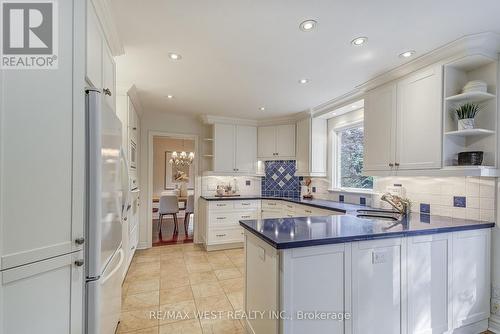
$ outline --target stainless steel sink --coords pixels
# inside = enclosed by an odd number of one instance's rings
[[[371,219],[381,220],[392,221],[399,221],[400,219],[401,218],[390,215],[385,215],[367,214],[358,214],[357,216],[358,218]]]

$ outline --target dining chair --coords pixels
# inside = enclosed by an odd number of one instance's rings
[[[188,228],[190,217],[190,215],[194,213],[194,195],[189,195],[187,199],[187,203],[186,204],[184,222],[185,234],[187,237],[188,233]]]
[[[160,197],[158,215],[159,213],[159,236],[161,241],[161,229],[162,219],[164,215],[172,215],[174,220],[174,230],[173,235],[176,235],[178,232],[178,228],[177,213],[179,212],[178,199],[177,195],[166,195]]]

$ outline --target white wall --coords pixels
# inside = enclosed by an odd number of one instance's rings
[[[148,211],[151,206],[147,202],[150,189],[149,181],[150,177],[149,172],[149,136],[151,132],[162,132],[170,134],[187,135],[194,135],[202,139],[203,125],[201,121],[198,117],[194,116],[163,112],[145,111],[141,119],[140,162],[140,174],[141,196],[143,204],[140,208],[139,248],[149,247],[149,241],[151,238],[148,227],[151,223],[148,218]],[[195,154],[198,160],[199,152],[196,151]],[[194,186],[200,188],[199,183]]]

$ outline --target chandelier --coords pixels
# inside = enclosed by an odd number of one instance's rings
[[[194,156],[194,152],[187,152],[183,150],[179,153],[176,151],[172,152],[171,159],[169,160],[169,164],[179,166],[188,166],[192,164],[194,160],[195,154]],[[183,139],[182,147],[184,148],[184,141]]]

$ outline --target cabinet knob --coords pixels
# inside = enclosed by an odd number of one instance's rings
[[[75,266],[80,267],[84,265],[84,261],[83,259],[79,259],[74,262]]]
[[[80,245],[84,244],[85,239],[82,237],[75,239],[75,244]]]
[[[127,217],[126,216],[122,219],[125,221],[127,221]]]
[[[104,88],[103,91],[104,94],[110,96],[112,95],[111,90],[108,88]]]
[[[401,166],[400,165],[400,163],[396,162],[395,165],[397,167]]]
[[[394,164],[393,163],[389,163],[390,168],[391,167],[394,167]]]

